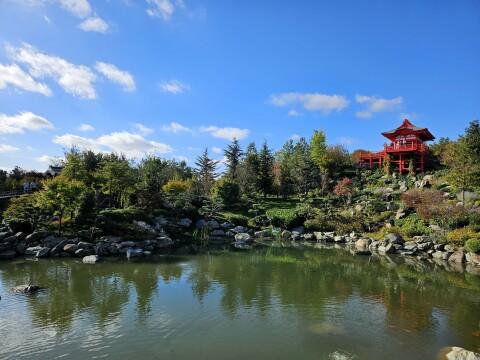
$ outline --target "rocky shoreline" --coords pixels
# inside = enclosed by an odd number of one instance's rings
[[[102,236],[93,242],[77,237],[63,237],[44,231],[36,231],[30,234],[20,232],[14,233],[6,226],[0,227],[0,260],[12,259],[18,256],[27,256],[39,258],[52,257],[73,257],[82,258],[85,263],[95,263],[108,256],[118,256],[130,259],[141,258],[156,253],[171,251],[179,247],[181,242],[172,238],[163,228],[192,229],[204,230],[209,244],[226,246],[238,250],[248,250],[259,244],[267,245],[273,241],[280,241],[291,246],[303,245],[317,247],[324,245],[333,245],[360,256],[380,255],[378,256],[396,255],[412,259],[450,265],[460,271],[465,270],[473,274],[480,275],[480,254],[465,252],[463,248],[456,248],[452,246],[438,243],[430,236],[417,236],[408,242],[396,234],[388,234],[380,241],[353,233],[346,235],[339,235],[332,232],[305,232],[303,227],[298,227],[291,230],[284,230],[277,228],[256,231],[243,226],[236,226],[228,222],[220,223],[215,220],[206,221],[202,219],[193,224],[192,220],[186,218],[172,223],[163,218],[157,218],[153,225],[142,222],[135,222],[136,226],[142,228],[148,236],[144,239],[135,241],[117,236]]]

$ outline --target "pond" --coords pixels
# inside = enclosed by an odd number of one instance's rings
[[[0,359],[52,359],[64,357],[70,359],[104,358],[125,359],[423,359],[436,359],[441,347],[455,345],[478,351],[480,347],[480,277],[467,273],[446,272],[426,265],[398,263],[390,259],[353,256],[342,250],[330,249],[308,249],[263,248],[247,252],[219,252],[188,256],[159,256],[139,262],[114,259],[93,265],[86,265],[75,259],[20,259],[0,264]],[[10,287],[30,282],[46,287],[37,294],[30,296],[11,293]]]

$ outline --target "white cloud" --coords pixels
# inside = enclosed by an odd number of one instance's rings
[[[221,148],[217,147],[213,147],[212,150],[213,153],[218,154],[222,154],[223,152]]]
[[[169,132],[177,134],[178,133],[184,132],[188,132],[192,133],[193,131],[189,128],[183,125],[176,122],[171,122],[171,123],[167,125],[163,125],[161,129],[166,132]]]
[[[39,157],[36,157],[35,159],[36,161],[41,163],[45,165],[52,165],[61,164],[64,159],[60,157],[57,156],[43,155]]]
[[[45,14],[44,19],[48,24],[51,24],[51,19],[47,16]]]
[[[185,6],[182,0],[173,1],[169,0],[145,0],[149,6],[146,11],[149,16],[154,17],[161,18],[166,21],[170,20],[174,12],[178,9],[185,8]]]
[[[15,147],[10,145],[4,144],[0,144],[0,154],[5,153],[9,153],[14,152],[20,150],[18,147]]]
[[[401,106],[403,102],[403,98],[401,96],[390,99],[382,98],[375,96],[356,95],[355,99],[357,103],[366,105],[365,109],[360,111],[356,112],[356,116],[360,118],[370,118],[374,113],[383,112],[388,112],[393,111],[397,109]]]
[[[115,132],[101,136],[97,138],[88,138],[70,134],[66,134],[54,137],[53,142],[68,148],[69,147],[75,146],[82,149],[90,149],[96,151],[112,151],[118,153],[122,153],[130,157],[139,158],[146,154],[150,154],[154,153],[161,154],[171,153],[173,150],[169,145],[146,139],[141,135],[123,131],[121,132]]]
[[[93,85],[96,80],[96,76],[89,67],[82,65],[75,65],[59,57],[46,54],[39,51],[34,47],[24,42],[21,47],[16,48],[11,46],[7,46],[7,52],[12,60],[27,65],[32,76],[38,78],[52,78],[68,93],[81,98],[94,99],[97,97],[95,89]]]
[[[288,116],[291,117],[297,117],[302,115],[302,114],[294,109],[292,109],[288,112]]]
[[[346,97],[339,95],[329,95],[317,93],[303,93],[293,92],[289,93],[283,93],[270,96],[270,103],[279,107],[283,107],[297,104],[301,104],[306,111],[319,111],[325,114],[327,114],[333,111],[338,111],[342,110],[348,106],[349,102]]]
[[[88,1],[89,0],[58,0],[59,4],[66,10],[72,14],[80,18],[84,18],[88,16],[92,11],[92,9]]]
[[[129,72],[118,69],[115,65],[107,63],[101,62],[96,62],[95,69],[102,74],[107,78],[113,82],[117,83],[122,86],[125,91],[134,91],[136,88],[135,82],[133,76]]]
[[[0,89],[3,89],[10,85],[19,89],[27,91],[34,92],[42,94],[46,96],[51,96],[52,93],[48,86],[42,83],[37,82],[34,78],[24,71],[16,64],[8,65],[4,65],[0,64]]]
[[[289,140],[298,141],[301,139],[301,135],[297,134],[293,134],[289,139]]]
[[[79,132],[80,131],[85,132],[94,131],[95,129],[92,125],[85,123],[84,123],[82,124],[78,127]]]
[[[109,26],[102,18],[98,17],[89,17],[79,24],[78,27],[82,30],[88,32],[92,32],[105,33],[109,30]]]
[[[161,83],[159,85],[162,92],[167,92],[173,94],[180,94],[186,91],[190,88],[189,85],[183,83],[177,80],[171,80],[169,81],[164,81]]]
[[[39,131],[45,129],[53,129],[54,127],[52,123],[46,119],[42,117],[31,112],[22,112],[18,114],[10,116],[5,114],[0,113],[0,134],[20,134],[26,131]]]
[[[236,140],[241,140],[245,138],[250,134],[250,130],[231,127],[225,127],[221,128],[216,126],[210,126],[206,127],[201,127],[199,131],[208,133],[214,137],[229,140],[238,139]]]
[[[140,134],[145,136],[150,134],[154,132],[154,130],[140,123],[135,123],[134,126]]]

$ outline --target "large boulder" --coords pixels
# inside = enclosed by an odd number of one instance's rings
[[[255,238],[271,238],[272,236],[272,231],[268,229],[266,229],[264,230],[256,231],[254,235],[255,235]]]
[[[49,256],[50,254],[50,248],[46,247],[42,247],[40,250],[39,249],[35,255],[38,258],[44,258]]]
[[[452,253],[448,259],[449,262],[457,263],[461,263],[465,262],[465,255],[463,250],[458,250],[453,253]]]
[[[70,243],[65,245],[64,244],[63,251],[69,254],[73,254],[77,251],[78,247],[77,244],[74,244]]]
[[[179,220],[177,224],[182,227],[187,228],[189,228],[192,224],[192,220],[188,218],[184,218],[180,220]]]
[[[216,229],[212,231],[210,235],[213,237],[225,237],[225,235],[226,235],[224,230],[222,229]]]
[[[476,353],[472,352],[460,347],[450,347],[441,352],[443,353],[440,359],[447,360],[480,360],[480,353]]]
[[[388,243],[384,245],[380,245],[378,248],[378,251],[382,254],[391,254],[395,253],[396,250],[393,244],[389,243]]]
[[[48,254],[51,248],[39,246],[34,246],[36,247],[28,247],[25,251],[25,255],[27,256],[46,257]]]
[[[27,284],[25,285],[19,285],[12,288],[11,290],[16,293],[31,294],[35,293],[41,289],[41,287],[36,285]]]
[[[83,257],[82,262],[86,264],[94,264],[100,261],[100,257],[97,255],[91,255]]]
[[[53,235],[49,235],[51,236],[48,236],[41,241],[44,246],[51,248],[53,248],[60,243],[66,239],[62,237],[58,237]]]
[[[283,230],[285,231],[282,231],[281,235],[281,239],[286,241],[291,239],[292,237],[292,232],[288,230]]]
[[[396,244],[403,244],[404,242],[403,238],[398,234],[394,233],[390,233],[385,236],[385,240],[387,243]]]
[[[372,240],[368,238],[364,238],[357,240],[355,243],[355,247],[358,249],[368,249],[369,245],[371,244]]]
[[[244,243],[251,242],[253,240],[251,235],[247,233],[239,233],[235,234],[235,241],[238,242],[246,242]]]
[[[51,251],[51,255],[54,256],[58,255],[61,251],[62,252],[64,247],[67,243],[67,239],[64,239],[59,243],[53,247],[52,247]]]
[[[467,262],[472,264],[476,266],[480,266],[480,254],[477,254],[469,252],[469,253],[466,254],[466,260]]]
[[[162,249],[171,247],[174,245],[174,241],[169,237],[165,235],[157,237],[157,241],[155,245],[156,248]]]
[[[230,230],[235,233],[246,233],[248,232],[248,228],[247,228],[243,226],[237,226],[235,227],[234,228]]]
[[[94,251],[93,248],[80,248],[76,250],[74,254],[77,257],[83,257],[81,258],[91,255],[93,255]]]

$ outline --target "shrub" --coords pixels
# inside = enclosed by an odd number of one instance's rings
[[[379,241],[384,240],[385,236],[389,234],[393,234],[402,235],[402,232],[400,228],[396,227],[387,227],[385,226],[383,227],[377,231],[369,234],[372,238]]]
[[[480,239],[476,238],[477,239],[470,239],[465,242],[465,249],[470,252],[477,253],[479,253],[480,251]]]
[[[344,199],[346,203],[350,203],[351,199],[353,195],[353,182],[350,178],[345,178],[339,181],[338,181],[334,189],[334,194]]]
[[[459,246],[463,246],[468,240],[473,239],[479,239],[480,237],[478,233],[474,231],[471,227],[465,227],[457,229],[451,231],[447,233],[446,237],[448,242],[452,243]]]
[[[271,209],[266,212],[267,217],[273,226],[276,226],[285,228],[289,228],[301,225],[304,221],[304,217],[298,215],[296,209]]]
[[[222,179],[216,184],[213,191],[214,197],[219,199],[226,207],[231,207],[239,203],[240,199],[240,189],[239,185],[235,182],[226,179]]]
[[[124,209],[110,209],[104,210],[99,213],[104,219],[110,222],[126,222],[130,223],[134,220],[143,221],[147,221],[148,217],[144,211],[140,209],[134,208],[126,208]]]
[[[163,184],[162,190],[166,193],[170,195],[177,195],[186,191],[192,188],[192,184],[191,180],[171,179],[164,186]]]
[[[306,220],[304,223],[305,229],[309,231],[334,231],[336,230],[334,224],[331,222],[325,217],[316,216],[315,218]]]
[[[442,192],[437,190],[419,190],[411,190],[406,192],[401,195],[401,199],[407,208],[411,208],[415,210],[423,220],[427,220],[431,219],[438,208],[438,206],[444,203],[445,199]]]
[[[408,237],[419,236],[424,235],[428,235],[433,231],[425,223],[417,214],[411,214],[403,219],[397,220],[395,224],[400,227],[402,233]]]
[[[37,202],[35,194],[30,194],[11,199],[8,206],[3,215],[5,220],[14,231],[30,232],[36,229],[41,213]]]

